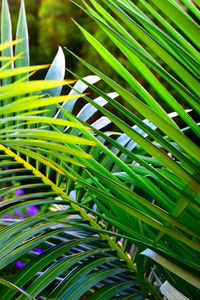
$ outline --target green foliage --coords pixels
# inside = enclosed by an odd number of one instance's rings
[[[195,48],[198,43],[199,28],[196,22],[185,11],[181,3],[170,1],[150,1],[151,6],[144,1],[140,1],[144,6],[144,12],[130,0],[122,1],[115,0],[103,1],[90,0],[91,6],[85,5],[85,12],[94,19],[101,29],[129,61],[134,70],[141,74],[155,92],[149,93],[148,85],[140,83],[134,73],[129,71],[107,48],[107,43],[103,44],[81,26],[77,24],[87,40],[94,48],[106,65],[110,66],[131,88],[125,89],[121,82],[99,70],[89,63],[76,56],[79,61],[100,78],[122,99],[126,102],[141,115],[149,121],[144,121],[128,110],[117,101],[94,86],[89,85],[91,89],[102,97],[114,108],[118,110],[118,117],[99,103],[87,97],[86,100],[105,116],[99,120],[98,125],[94,124],[93,129],[96,135],[93,139],[100,142],[93,152],[95,161],[86,163],[89,171],[80,176],[80,171],[74,170],[74,174],[78,177],[82,188],[79,200],[83,199],[84,191],[86,200],[81,203],[87,203],[89,212],[95,203],[98,208],[98,218],[103,218],[111,226],[116,226],[121,234],[125,235],[128,240],[133,242],[137,247],[134,257],[138,267],[138,278],[145,290],[150,288],[144,281],[144,274],[151,274],[152,283],[157,278],[170,281],[171,285],[188,297],[196,298],[199,279],[197,275],[199,268],[197,263],[199,256],[199,231],[198,227],[199,217],[199,149],[195,142],[200,133],[198,125],[195,121],[199,112],[199,101],[198,97],[199,87],[198,77],[199,63],[199,55]],[[108,133],[97,130],[112,121],[118,128],[118,133]],[[145,246],[151,249],[152,255],[147,255],[150,250],[141,253],[149,258],[143,259],[140,254]],[[167,14],[172,22],[167,22],[162,16]],[[163,27],[156,25],[154,17],[160,21]],[[183,106],[179,103],[180,96],[184,102]],[[147,53],[145,45],[152,50]],[[151,268],[157,271],[151,273]],[[159,15],[157,9],[161,10]],[[143,13],[149,11],[148,15]],[[86,196],[91,193],[90,198]],[[193,10],[197,9],[192,5]]]
[[[46,80],[30,80],[31,74],[48,66],[27,66],[29,61],[25,59],[20,60],[23,55],[26,59],[29,55],[27,28],[23,0],[21,6],[18,23],[18,35],[23,39],[12,42],[11,28],[6,27],[10,18],[8,3],[4,0],[2,4],[3,10],[2,32],[8,30],[9,34],[2,36],[0,50],[7,50],[6,57],[2,56],[3,65],[0,71],[2,82],[0,99],[1,103],[0,112],[1,119],[0,140],[0,177],[1,188],[0,235],[1,243],[0,266],[2,275],[0,291],[1,299],[34,299],[38,295],[58,299],[79,299],[84,293],[92,297],[92,287],[96,289],[99,284],[106,287],[99,292],[99,297],[107,291],[111,294],[122,293],[127,289],[126,295],[140,292],[139,288],[134,275],[129,269],[124,261],[134,270],[134,266],[130,259],[114,241],[109,236],[105,234],[98,222],[68,196],[66,182],[70,177],[76,184],[76,177],[61,164],[65,163],[69,166],[86,167],[81,163],[80,158],[91,159],[91,155],[86,153],[81,149],[77,149],[78,145],[95,145],[96,143],[83,137],[64,133],[64,129],[72,127],[78,129],[88,128],[76,122],[72,122],[63,118],[52,118],[52,112],[56,111],[56,104],[64,102],[64,108],[70,100],[74,101],[82,96],[72,91],[69,95],[60,96],[61,86],[73,83],[73,80],[63,80],[64,74],[64,57],[60,48],[46,76]],[[16,44],[22,45],[15,48],[16,56],[12,56],[13,48]],[[86,87],[79,82],[77,86],[82,85],[83,93]],[[57,211],[58,205],[62,205],[61,210]],[[22,268],[19,272],[18,267]]]
[[[2,299],[21,299],[43,297],[47,299],[135,299],[161,299],[171,293],[173,299],[184,297],[196,300],[199,296],[199,190],[199,149],[195,141],[200,134],[197,119],[199,111],[198,82],[199,55],[196,49],[198,35],[193,30],[200,30],[195,20],[179,1],[163,0],[139,1],[139,6],[129,0],[91,0],[84,3],[83,9],[97,24],[113,45],[113,52],[117,47],[122,59],[117,59],[104,42],[83,26],[78,24],[79,29],[101,58],[101,70],[72,53],[86,67],[94,74],[83,78],[71,72],[77,80],[68,96],[60,96],[60,86],[74,82],[64,80],[64,57],[60,48],[47,74],[45,81],[24,81],[34,72],[46,66],[27,66],[27,60],[21,68],[12,63],[13,44],[21,42],[27,55],[28,48],[24,40],[1,45],[1,50],[9,49],[6,55],[9,65],[4,65],[0,71],[2,82],[0,99],[2,104],[0,110],[1,117],[0,150],[1,183],[0,262],[3,278],[0,282]],[[110,93],[100,89],[95,84],[101,79],[109,87]],[[19,24],[27,29],[22,4]],[[87,102],[81,102],[82,109],[77,113],[77,102],[82,95]],[[34,217],[26,208],[41,208]],[[8,6],[5,0],[3,17],[9,18]],[[195,5],[187,3],[192,12],[197,15]],[[25,267],[16,272],[16,261]],[[108,64],[114,75],[105,74]],[[170,20],[163,16],[170,10]],[[85,90],[89,87],[92,93],[86,95]],[[109,130],[115,124],[116,132]],[[22,220],[15,218],[20,213]],[[11,42],[11,34],[6,34]],[[19,196],[19,188],[24,191]],[[16,76],[21,76],[17,83]],[[180,104],[180,97],[185,104]],[[3,43],[9,41],[2,38]]]

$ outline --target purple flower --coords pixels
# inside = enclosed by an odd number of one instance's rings
[[[27,213],[25,214],[28,214],[32,216],[35,216],[39,209],[38,210],[37,206],[33,206],[35,205],[28,207],[25,212]]]
[[[39,248],[35,248],[34,251],[39,254],[43,253],[43,250]]]
[[[18,216],[22,215],[21,214],[21,212],[22,211],[19,210],[15,211],[15,215]]]
[[[15,264],[16,267],[18,268],[22,268],[26,265],[24,263],[20,261],[16,261]]]
[[[4,167],[4,170],[9,170],[9,167]]]
[[[20,196],[24,194],[26,192],[22,189],[18,188],[17,190],[16,188],[15,194],[16,196]]]
[[[10,217],[10,215],[5,215],[7,216],[3,216],[3,219],[9,219]]]

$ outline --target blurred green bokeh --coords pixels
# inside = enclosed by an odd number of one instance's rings
[[[129,69],[125,58],[121,56],[119,52],[116,48],[106,37],[103,33],[80,8],[69,0],[33,0],[29,1],[25,0],[25,4],[29,31],[30,42],[30,49],[31,63],[32,65],[48,63],[52,61],[57,51],[58,45],[68,48],[75,53],[90,62],[91,62],[101,69],[102,62],[100,58],[90,45],[85,40],[83,36],[71,19],[75,19],[79,24],[83,25],[89,31],[94,34],[95,37],[114,53],[117,58]],[[89,71],[85,69],[82,65],[66,52],[66,67],[72,70],[82,76],[89,74]],[[9,5],[12,17],[13,32],[16,32],[17,21],[20,3],[20,0],[9,0]],[[104,65],[104,70],[109,74],[109,67]],[[76,3],[81,4],[81,0],[76,0]],[[40,73],[41,79],[45,75],[40,72]],[[106,71],[105,67],[108,68]]]
[[[27,1],[25,0],[25,4],[27,17],[27,21],[29,30],[30,44],[31,64],[36,65],[34,64],[48,63],[52,61],[57,51],[58,46],[67,47],[80,56],[84,47],[84,38],[75,25],[72,20],[72,18],[77,20],[81,24],[86,24],[86,27],[91,27],[91,30],[94,31],[94,24],[88,22],[88,19],[81,9],[80,9],[69,0],[35,0]],[[16,28],[20,4],[20,0],[10,0],[9,3],[12,19],[13,32],[16,32]],[[67,67],[75,71],[76,67],[76,62],[71,56],[67,61]],[[86,57],[87,55],[87,49],[86,51]]]

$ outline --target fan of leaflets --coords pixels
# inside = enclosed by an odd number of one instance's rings
[[[125,297],[134,294],[141,299],[141,289],[135,277],[134,266],[130,258],[117,243],[114,239],[105,234],[95,218],[86,213],[86,209],[73,201],[68,195],[68,188],[66,184],[69,178],[76,182],[76,178],[64,165],[86,168],[79,158],[91,160],[91,155],[76,147],[80,145],[95,146],[96,142],[83,136],[78,136],[64,132],[65,127],[79,130],[89,128],[74,121],[70,121],[65,118],[55,118],[58,103],[69,103],[84,95],[78,95],[72,91],[67,95],[60,96],[62,86],[72,84],[75,80],[64,80],[65,62],[63,52],[60,48],[44,80],[30,80],[31,74],[49,66],[29,66],[28,34],[24,4],[22,0],[19,15],[16,40],[12,41],[10,14],[7,1],[2,1],[1,32],[1,62],[0,77],[1,81],[0,94],[1,105],[0,110],[0,185],[0,239],[1,243],[0,256],[0,266],[1,270],[0,287],[1,299],[35,299],[39,297],[58,299],[79,299],[83,296],[92,299],[95,291],[96,299],[107,299],[107,295]],[[56,207],[56,211],[49,210],[50,206]]]
[[[80,159],[87,167],[86,171],[76,167],[67,168],[78,180],[77,186],[69,179],[68,190],[78,202],[88,207],[88,212],[92,213],[105,224],[105,229],[123,235],[122,243],[125,251],[132,253],[133,243],[135,248],[132,259],[136,266],[136,272],[141,285],[146,292],[151,289],[148,280],[154,285],[161,286],[161,291],[168,297],[167,286],[175,297],[198,298],[199,280],[199,216],[200,204],[199,152],[198,142],[200,134],[199,125],[199,55],[198,51],[200,31],[197,19],[199,19],[198,2],[162,0],[143,1],[115,0],[91,0],[83,3],[83,9],[115,45],[133,69],[133,74],[101,43],[90,33],[77,23],[77,25],[89,43],[93,46],[100,57],[102,64],[101,70],[73,54],[81,62],[94,74],[103,80],[112,93],[107,94],[91,83],[75,74],[73,75],[92,89],[99,97],[94,100],[90,96],[84,97],[88,103],[77,116],[81,124],[91,123],[91,116],[97,111],[103,114],[92,126],[92,131],[80,130],[89,138],[98,143],[95,148],[81,147],[93,155],[93,160]],[[119,82],[104,74],[104,64],[108,64],[119,77]],[[72,111],[71,105],[64,105],[60,112],[71,121],[77,119],[68,113]],[[117,130],[110,132],[106,126],[112,122]],[[127,91],[121,83],[123,81],[131,87]],[[65,132],[75,132],[79,135],[76,130],[69,129]],[[83,92],[77,85],[76,91]]]

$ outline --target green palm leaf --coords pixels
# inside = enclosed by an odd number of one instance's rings
[[[0,261],[3,276],[10,271],[10,279],[6,275],[0,292],[4,299],[24,299],[28,297],[38,297],[62,299],[79,299],[84,296],[90,299],[127,299],[147,297],[149,292],[154,299],[162,299],[163,283],[167,281],[175,290],[187,297],[198,298],[199,238],[199,148],[195,140],[199,135],[199,125],[196,121],[199,110],[198,81],[199,55],[197,51],[199,29],[197,23],[182,6],[179,1],[142,1],[137,5],[129,0],[114,0],[102,1],[92,0],[85,3],[83,10],[96,22],[122,55],[134,69],[134,76],[102,43],[78,24],[80,30],[106,63],[119,75],[119,82],[112,79],[91,64],[76,56],[94,75],[81,78],[73,73],[77,81],[68,95],[60,96],[62,85],[71,85],[73,81],[64,79],[64,56],[60,47],[44,81],[28,80],[32,73],[47,66],[29,66],[29,56],[24,2],[22,0],[18,26],[18,37],[23,40],[12,42],[11,27],[3,28],[0,50],[4,51],[0,73],[2,80],[1,92],[0,149],[1,187],[0,240],[1,244]],[[107,94],[94,85],[101,79],[112,89]],[[75,116],[74,109],[79,97],[84,97],[87,102]],[[3,1],[2,20],[10,20],[7,1]],[[197,16],[196,5],[184,0],[184,4]],[[26,211],[31,207],[41,208],[34,218]],[[26,265],[16,273],[13,264],[19,260]],[[12,46],[17,42],[16,57],[12,58]],[[86,96],[85,91],[88,87],[93,91],[92,95]],[[143,85],[137,77],[136,72],[145,79]],[[19,188],[23,190],[23,195],[16,196]],[[123,82],[130,86],[129,90],[123,87]],[[43,252],[39,254],[35,251],[39,247]],[[163,17],[170,12],[169,19]],[[17,214],[23,217],[17,221]],[[23,287],[27,294],[23,295]],[[155,287],[155,281],[160,290]]]

